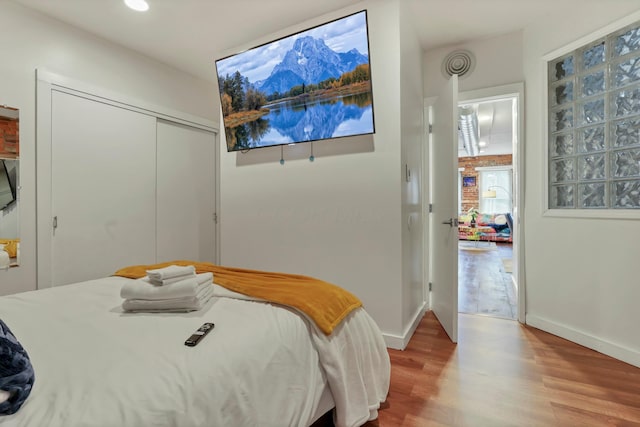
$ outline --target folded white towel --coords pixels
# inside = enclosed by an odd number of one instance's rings
[[[193,278],[197,275],[194,272],[193,274],[185,275],[167,279],[160,280],[156,279],[152,279],[147,276],[146,278],[148,282],[155,286],[163,286],[172,284],[189,278]]]
[[[151,278],[146,277],[136,280],[127,281],[121,288],[120,296],[125,299],[162,300],[177,298],[194,297],[198,295],[199,291],[212,284],[213,274],[209,272],[195,275],[186,279],[183,279],[171,284],[160,286],[156,286],[150,283]]]
[[[170,265],[170,266],[159,269],[150,270],[146,271],[147,275],[150,279],[157,280],[162,280],[169,279],[182,276],[186,276],[191,275],[195,273],[195,267],[192,265],[188,266],[184,266]]]
[[[132,299],[125,299],[122,305],[124,311],[131,312],[187,312],[200,310],[210,300],[213,295],[213,285],[208,285],[195,297],[190,297],[156,300]]]

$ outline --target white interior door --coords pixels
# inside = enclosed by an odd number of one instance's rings
[[[162,262],[183,259],[206,262],[215,262],[215,164],[215,133],[167,121],[157,120],[157,261]]]
[[[457,343],[458,315],[458,269],[457,188],[457,161],[458,139],[457,135],[458,109],[457,105],[458,83],[457,75],[453,75],[439,94],[431,109],[431,175],[432,187],[431,198],[432,205],[431,224],[432,287],[431,302],[433,311],[452,341]]]
[[[52,95],[51,138],[51,209],[55,219],[52,240],[52,286],[60,285],[107,276],[124,266],[149,263],[155,260],[156,239],[155,200],[155,172],[156,118],[104,103],[65,93],[54,91]]]

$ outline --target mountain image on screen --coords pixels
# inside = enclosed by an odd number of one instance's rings
[[[276,65],[267,79],[255,83],[256,88],[268,95],[278,92],[283,93],[297,85],[306,84],[316,84],[332,77],[339,78],[343,73],[351,71],[358,65],[368,63],[368,57],[353,49],[344,53],[335,52],[328,47],[323,40],[314,38],[309,35],[296,40],[293,47],[285,55],[282,61]]]
[[[220,101],[228,151],[241,151],[257,148],[284,145],[374,133],[373,96],[371,77],[366,11],[361,11],[216,61]]]

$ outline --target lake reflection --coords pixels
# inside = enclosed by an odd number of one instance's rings
[[[231,150],[238,150],[286,144],[303,141],[310,141],[351,135],[373,133],[372,93],[363,93],[327,100],[287,101],[265,106],[270,110],[268,114],[254,121],[231,128],[225,128],[228,144]]]

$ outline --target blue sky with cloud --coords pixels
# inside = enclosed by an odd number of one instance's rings
[[[290,36],[215,62],[219,76],[233,75],[237,71],[249,79],[251,83],[268,78],[274,67],[281,62],[287,51],[291,49],[296,39],[307,36],[311,36],[318,39],[322,39],[328,47],[337,52],[346,52],[355,48],[362,54],[369,56],[366,26],[366,15],[365,11]]]

